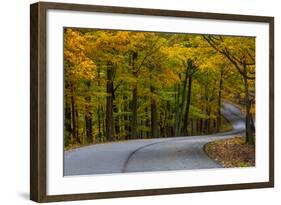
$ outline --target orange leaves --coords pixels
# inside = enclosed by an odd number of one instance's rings
[[[86,50],[85,46],[87,42],[86,41],[79,31],[75,31],[71,29],[66,29],[65,33],[64,34],[64,57],[69,66],[65,66],[65,72],[70,75],[69,76],[71,81],[74,81],[80,79],[94,79],[95,77],[95,72],[94,72],[96,67],[95,63],[89,58],[87,56]]]
[[[250,113],[254,115],[255,115],[256,111],[255,106],[251,106]]]
[[[162,83],[166,86],[171,86],[175,84],[175,83],[180,81],[179,76],[170,69],[165,69],[161,75]]]

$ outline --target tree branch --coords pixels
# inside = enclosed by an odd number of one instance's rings
[[[161,47],[162,46],[159,46],[155,49],[153,51],[153,49],[156,45],[160,38],[158,37],[153,45],[152,44],[151,52],[147,52],[147,53],[138,67],[135,72],[138,73],[141,68],[145,62],[146,59]]]
[[[255,78],[256,77],[248,76],[246,72],[245,74],[240,67],[239,64],[242,64],[241,60],[238,60],[235,56],[231,55],[227,48],[225,47],[222,49],[218,49],[219,45],[212,39],[210,35],[208,37],[204,35],[203,34],[203,38],[208,42],[208,44],[212,47],[218,52],[222,54],[227,57],[227,58],[235,67],[242,76],[245,77],[250,80],[254,80]]]
[[[122,80],[115,86],[114,91],[115,93],[117,90],[123,82],[123,80]]]

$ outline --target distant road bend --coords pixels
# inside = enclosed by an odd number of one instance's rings
[[[206,143],[220,139],[230,138],[238,134],[244,133],[245,129],[244,122],[244,117],[239,109],[230,103],[224,103],[221,112],[224,117],[231,122],[233,129],[228,132],[199,136],[188,136],[165,138],[132,140],[126,141],[92,145],[67,151],[64,152],[64,176],[77,175],[102,174],[133,172],[161,171],[176,170],[205,169],[208,168],[220,168],[221,166],[207,156],[203,150],[203,147]]]

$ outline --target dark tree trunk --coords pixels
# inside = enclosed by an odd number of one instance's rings
[[[186,108],[184,118],[183,133],[186,135],[188,135],[188,124],[189,118],[188,120],[189,114],[189,112],[191,99],[192,81],[192,75],[190,75],[188,81],[188,91],[187,95]]]
[[[182,133],[181,134],[182,124],[182,117],[184,113],[185,104],[186,98],[186,90],[188,79],[188,67],[187,65],[185,76],[183,83],[182,99],[180,106],[180,110],[179,114],[178,125],[177,135],[181,135]]]
[[[71,106],[72,122],[72,131],[73,141],[75,142],[79,142],[80,140],[78,138],[77,117],[76,105],[75,100],[73,87],[71,87],[72,94],[71,99]]]
[[[150,126],[149,121],[149,111],[147,106],[145,109],[146,116],[145,125],[147,128]],[[148,135],[150,134],[149,131],[146,131],[146,138],[147,138],[151,137]]]
[[[200,119],[196,119],[196,131],[194,131],[198,134],[200,131]]]
[[[213,122],[212,133],[217,131],[217,119],[213,119]]]
[[[168,100],[167,103],[167,112],[166,116],[165,129],[166,137],[170,137],[172,136],[172,132],[170,123],[172,120],[173,115],[172,117],[172,115],[170,102]]]
[[[138,138],[137,127],[137,85],[135,85],[132,91],[132,100],[131,104],[132,108],[132,112],[131,129],[131,138],[134,139]]]
[[[88,143],[92,143],[93,142],[92,135],[92,119],[91,115],[87,115],[86,113],[85,117],[86,137]]]
[[[164,129],[163,124],[164,120],[161,111],[159,114],[159,137],[165,137],[163,136],[164,132]]]
[[[143,139],[143,131],[142,128],[139,132],[138,138]],[[139,124],[140,124],[141,127],[143,127],[143,120],[141,119]]]
[[[196,123],[195,121],[196,125],[196,130],[195,131],[197,135],[200,131],[199,132],[200,126],[200,119],[196,119]]]
[[[117,115],[114,120],[115,132],[114,132],[116,136],[116,140],[119,140],[120,128],[120,117]],[[115,105],[114,103],[113,108],[114,113],[118,113],[119,112],[118,108],[116,104]]]
[[[112,82],[113,91],[112,92],[112,97],[113,95],[112,99],[113,109],[113,113],[116,113],[117,114],[113,120],[113,125],[112,123],[113,128],[113,132],[115,136],[114,140],[118,140],[119,139],[120,129],[119,117],[118,112],[119,112],[118,107],[116,103],[114,103],[115,101],[115,97],[116,97],[115,93],[117,88],[114,88],[114,86]],[[116,71],[111,71],[114,72]],[[112,81],[113,82],[113,78]]]
[[[86,96],[85,98],[86,104],[85,122],[86,134],[86,139],[87,143],[91,143],[93,142],[92,131],[92,117],[91,102],[91,98],[90,96]],[[86,85],[88,89],[89,90],[91,86],[91,82],[87,80]]]
[[[204,121],[203,119],[200,119],[199,127],[200,133],[203,133],[204,125],[203,127]]]
[[[204,120],[204,127],[203,132],[205,133],[209,133],[210,129],[209,131],[210,123],[210,112],[211,114],[210,108],[210,104],[209,106],[210,100],[210,92],[208,84],[205,84],[204,88],[205,90],[205,94],[204,96],[206,104],[205,105],[205,112],[208,118]]]
[[[160,133],[159,137],[166,137],[166,120],[167,110],[167,106],[163,112],[160,111],[159,119],[160,117],[159,121]]]
[[[98,107],[97,112],[98,128],[98,138],[100,142],[102,137],[101,130],[101,106],[102,106],[100,101],[100,97],[98,97]],[[98,66],[97,69],[98,85],[99,90],[100,88],[100,84],[101,86],[100,82],[101,78],[100,73],[100,66]]]
[[[114,128],[113,109],[113,97],[114,93],[113,82],[113,65],[110,63],[108,63],[107,66],[107,85],[106,89],[107,93],[106,102],[106,137],[108,141],[112,141],[113,140],[114,132]]]
[[[71,133],[72,132],[71,125],[71,108],[69,107],[69,103],[66,103],[65,106],[65,129],[66,131]]]
[[[101,106],[101,113],[102,113],[101,117],[102,121],[101,119],[102,125],[102,133],[103,133],[102,137],[102,141],[106,140],[106,108],[107,107]],[[105,137],[105,138],[103,137],[104,135]]]
[[[175,126],[174,136],[178,136],[179,135],[178,131],[179,127],[179,119],[180,107],[179,103],[180,99],[180,85],[179,83],[176,87],[175,85],[175,124],[174,128]]]
[[[220,76],[219,87],[218,102],[217,112],[217,116],[216,131],[219,132],[220,132],[221,126],[221,100],[222,94],[223,78],[223,71],[221,67]]]
[[[79,116],[78,111],[79,110],[75,109],[75,114],[74,112],[75,116],[75,118],[76,124],[75,122],[76,126],[75,131],[76,141],[81,144],[82,143],[79,135],[79,129],[78,118]]]
[[[72,131],[71,126],[71,108],[67,99],[64,100],[66,101],[65,104],[64,113],[65,117],[64,122],[64,128],[65,130],[69,135],[67,139],[65,139],[64,144],[67,145],[71,142],[73,141]]]
[[[97,115],[98,120],[97,118],[98,122],[98,139],[101,143],[102,134],[101,129],[102,129],[101,116],[101,108],[99,104],[98,108]]]
[[[125,96],[124,94],[123,99],[125,102],[123,108],[125,113],[124,116],[124,125],[125,139],[130,139],[130,133],[128,133],[130,129],[129,117],[127,113],[129,112],[129,108],[127,107],[129,107],[127,101],[128,100],[126,94]]]
[[[246,131],[246,142],[249,144],[254,144],[254,136],[252,130],[251,120],[251,116],[250,112],[251,104],[250,100],[248,84],[248,80],[246,76],[247,72],[247,68],[245,64],[244,66],[244,74],[245,72],[244,78],[245,96],[246,115],[245,123]]]
[[[210,117],[211,111],[209,106],[207,106],[206,113],[209,117],[207,117],[209,118],[205,120],[205,132],[209,134],[210,132],[210,126],[211,118]]]
[[[138,138],[137,125],[137,107],[138,109],[137,100],[138,96],[137,95],[137,83],[133,86],[132,93],[132,100],[131,104],[132,108],[132,112],[131,129],[131,138],[135,139]],[[135,62],[137,58],[138,54],[137,52],[133,52],[131,58],[131,64],[133,72],[132,72],[135,79],[137,80],[138,76],[138,72],[135,67]]]
[[[196,123],[194,119],[191,119],[191,135],[194,135],[196,128]]]
[[[152,85],[150,88],[151,94],[152,95],[151,98],[151,132],[152,138],[154,138],[158,137],[158,129],[157,112],[157,105],[156,100],[154,94],[155,96],[155,89]]]
[[[98,125],[98,140],[101,141],[102,135],[102,127],[101,112],[101,105],[98,105],[97,115]]]

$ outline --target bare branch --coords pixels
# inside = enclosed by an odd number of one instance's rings
[[[115,86],[114,91],[115,93],[117,90],[123,82],[123,80],[122,80]]]

